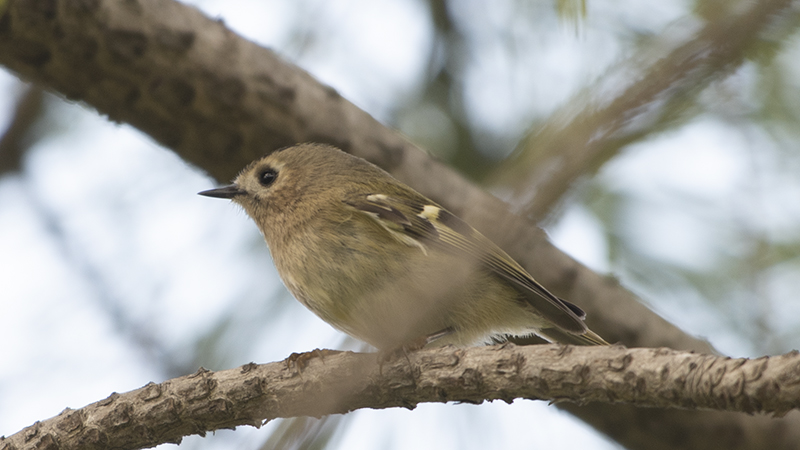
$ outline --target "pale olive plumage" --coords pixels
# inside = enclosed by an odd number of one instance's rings
[[[272,153],[248,165],[230,186],[200,193],[207,196],[231,198],[253,218],[263,233],[283,282],[298,300],[332,326],[383,350],[428,340],[434,345],[449,344],[468,345],[507,335],[537,334],[549,340],[582,345],[606,344],[604,340],[585,327],[583,310],[549,293],[500,248],[454,215],[370,163],[326,145],[304,144]]]

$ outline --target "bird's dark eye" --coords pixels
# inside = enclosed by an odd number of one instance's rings
[[[276,179],[278,175],[277,171],[271,168],[267,168],[259,173],[258,180],[261,185],[265,187],[269,187]]]

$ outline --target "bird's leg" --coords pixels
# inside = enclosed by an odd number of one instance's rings
[[[409,353],[414,352],[423,348],[429,344],[441,338],[453,333],[455,331],[452,327],[448,327],[437,332],[423,336],[408,342],[405,344],[395,348],[379,352],[379,361],[381,365],[386,362],[390,361],[402,355],[407,359]]]
[[[424,342],[421,348],[439,339],[449,335],[455,332],[455,331],[452,327],[448,327],[444,329],[437,332],[424,337]]]

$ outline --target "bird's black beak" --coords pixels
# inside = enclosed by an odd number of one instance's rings
[[[230,185],[214,189],[203,191],[197,194],[209,197],[231,199],[239,195],[245,194],[245,191],[239,188],[236,184]]]

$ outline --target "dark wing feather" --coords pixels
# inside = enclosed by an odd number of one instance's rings
[[[345,203],[381,221],[384,227],[404,233],[407,237],[413,238],[423,249],[427,244],[449,252],[461,254],[473,258],[495,274],[508,281],[521,293],[526,301],[549,321],[569,333],[580,334],[586,333],[587,329],[583,321],[585,314],[580,308],[555,296],[549,292],[508,255],[496,245],[458,217],[438,206],[426,203],[424,197],[414,200],[378,194],[361,195],[345,200]]]

